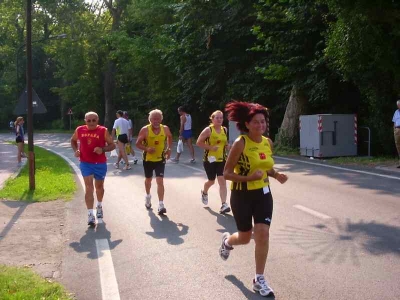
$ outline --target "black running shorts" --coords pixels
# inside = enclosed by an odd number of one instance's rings
[[[152,178],[153,176],[153,170],[155,173],[156,177],[164,177],[165,163],[165,161],[151,162],[153,161],[143,161],[144,173],[146,178]]]
[[[207,175],[208,180],[213,181],[216,179],[216,176],[223,176],[223,172],[225,164],[225,162],[214,162],[212,163],[205,161],[204,160],[203,165]]]
[[[125,144],[129,143],[127,134],[122,134],[118,135],[118,141],[120,141],[120,142]]]
[[[265,195],[263,189],[258,189],[256,190],[242,191],[232,190],[231,193],[230,203],[237,227],[239,231],[246,232],[251,230],[253,226],[252,222],[254,218],[254,224],[261,223],[268,225],[272,224],[271,223],[273,208],[273,199],[270,191]]]

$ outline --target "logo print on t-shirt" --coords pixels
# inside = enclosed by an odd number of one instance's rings
[[[261,160],[267,159],[266,158],[266,157],[265,153],[259,153],[259,156]]]
[[[157,139],[155,142],[155,145],[159,145],[159,141]]]
[[[87,144],[90,145],[92,142],[91,138],[88,138],[87,140]]]
[[[221,143],[221,140],[217,140],[217,144]]]

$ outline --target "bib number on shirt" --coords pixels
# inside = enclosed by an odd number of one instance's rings
[[[214,156],[210,156],[209,155],[208,160],[210,163],[216,162],[216,157]]]

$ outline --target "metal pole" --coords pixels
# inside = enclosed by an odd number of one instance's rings
[[[35,160],[34,153],[33,130],[33,114],[32,91],[32,0],[27,0],[27,8],[26,12],[27,20],[27,32],[26,43],[27,65],[27,70],[26,74],[27,82],[28,121],[28,148],[29,178],[29,190],[35,190]]]

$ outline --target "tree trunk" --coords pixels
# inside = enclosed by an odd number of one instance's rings
[[[302,91],[298,89],[295,84],[292,89],[288,104],[287,105],[284,117],[279,132],[276,143],[284,146],[295,147],[299,145],[299,116],[305,112],[306,105],[308,100]]]
[[[105,109],[104,122],[104,126],[108,128],[111,127],[113,118],[114,108],[113,95],[115,84],[115,73],[116,67],[114,62],[110,61],[109,61],[105,72],[104,79],[104,93]]]

